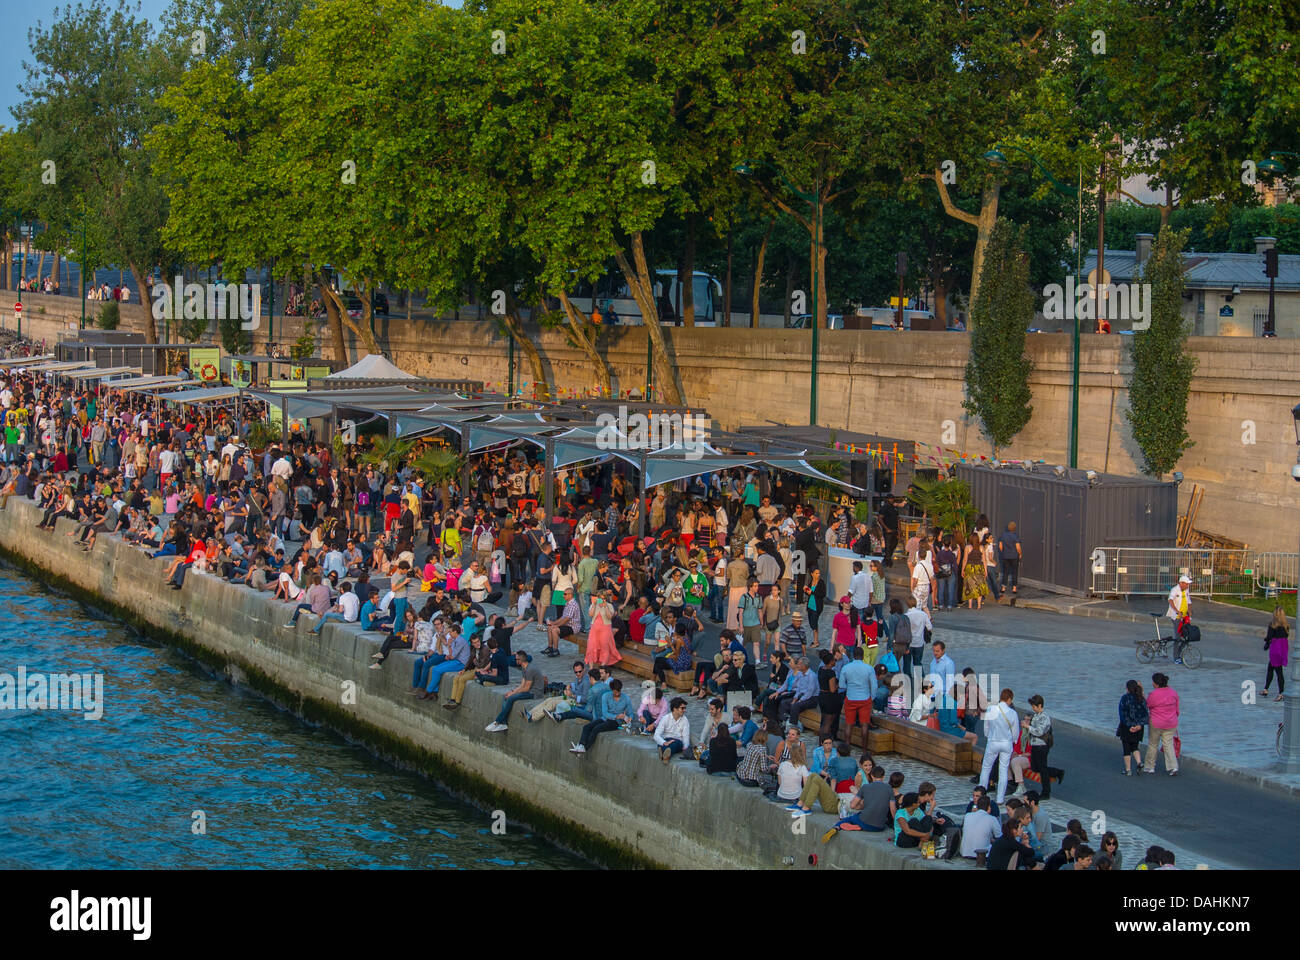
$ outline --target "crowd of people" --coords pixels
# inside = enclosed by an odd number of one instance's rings
[[[166,560],[163,582],[178,590],[193,571],[261,590],[286,603],[286,630],[307,619],[318,636],[329,622],[353,623],[384,636],[370,669],[383,670],[397,651],[409,651],[412,697],[458,711],[469,683],[500,687],[505,695],[487,732],[504,733],[512,721],[551,722],[572,730],[571,752],[587,756],[602,733],[619,730],[651,739],[665,764],[677,756],[763,792],[802,817],[818,802],[838,819],[830,832],[892,829],[899,847],[940,839],[940,855],[964,854],[971,831],[939,812],[932,783],[904,792],[901,772],[888,775],[865,748],[854,757],[853,728],[865,735],[882,714],[974,742],[981,724],[988,740],[971,812],[1017,811],[1017,791],[1030,818],[1065,772],[1048,764],[1053,729],[1040,695],[1021,719],[1009,689],[993,699],[971,667],[959,672],[945,642],[932,637],[932,613],[1016,588],[1014,524],[997,548],[998,570],[990,571],[987,529],[957,550],[955,537],[938,530],[920,530],[903,545],[913,589],[890,599],[885,579],[899,539],[899,500],[887,499],[871,524],[855,521],[846,505],[824,519],[782,478],[744,470],[723,471],[658,489],[642,504],[631,480],[612,464],[557,470],[554,514],[540,510],[543,466],[516,448],[475,459],[467,488],[429,484],[407,464],[387,475],[378,458],[300,435],[254,454],[228,410],[194,406],[158,413],[146,396],[84,386],[61,387],[37,373],[18,372],[0,383],[6,437],[0,506],[12,496],[32,498],[43,510],[36,530],[47,536],[67,517],[65,534],[92,552],[100,534],[113,534]],[[847,593],[829,599],[820,559],[834,545],[859,553]],[[1052,859],[1027,835],[1018,813],[989,841],[990,867],[1015,840],[1034,853],[1017,859],[1022,867]],[[633,691],[613,672],[629,648],[651,650],[655,675]],[[581,639],[583,654],[552,683],[543,664],[564,656],[562,642]],[[535,654],[514,647],[515,635],[532,626],[546,634],[546,647]],[[805,751],[800,714],[813,709],[821,714],[816,748]],[[1155,744],[1167,733],[1154,693],[1145,700]],[[687,714],[689,698],[707,703],[707,721],[695,732]],[[665,683],[668,674],[690,677],[691,692],[674,696]],[[713,650],[704,622],[720,627]],[[638,538],[644,509],[650,535]]]

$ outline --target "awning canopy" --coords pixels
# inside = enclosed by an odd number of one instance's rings
[[[207,403],[232,398],[241,394],[241,389],[234,387],[218,387],[193,390],[179,390],[174,392],[158,394],[155,399],[162,401],[174,402],[182,404]]]
[[[77,380],[90,379],[105,379],[113,377],[137,376],[141,375],[141,369],[137,367],[119,366],[120,367],[92,368],[75,371],[70,371],[65,374],[69,379]]]
[[[179,376],[147,375],[113,381],[109,386],[115,390],[122,390],[131,388],[151,386],[156,387],[165,387],[184,382]]]
[[[861,488],[853,485],[843,480],[830,476],[810,465],[805,459],[768,459],[763,462],[772,467],[825,481],[851,491],[866,492]]]
[[[36,356],[17,358],[11,358],[0,361],[0,366],[9,369],[18,367],[25,368],[29,368],[40,363],[56,359],[55,354],[44,354]]]
[[[79,361],[66,361],[46,366],[42,368],[42,373],[58,373],[66,371],[88,368],[93,365],[88,361],[83,360]]]
[[[199,381],[183,379],[175,376],[163,377],[152,383],[139,382],[149,378],[140,377],[135,382],[128,385],[129,381],[123,381],[121,385],[115,383],[111,386],[124,392],[136,392],[157,393],[161,391],[198,389],[200,385]]]

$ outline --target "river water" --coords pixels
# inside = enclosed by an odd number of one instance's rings
[[[330,732],[314,728],[251,693],[222,681],[201,665],[5,565],[0,569],[0,674],[103,674],[103,714],[86,720],[83,712],[0,709],[0,868],[358,868],[579,869],[589,864],[507,822],[505,835],[493,835],[491,815],[462,802],[425,779],[398,770]]]

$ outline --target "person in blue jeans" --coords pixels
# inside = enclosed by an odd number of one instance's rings
[[[893,790],[885,780],[885,772],[883,767],[873,764],[867,776],[867,780],[851,800],[849,806],[853,813],[839,821],[822,836],[822,843],[829,842],[839,830],[853,831],[884,832],[893,816]]]
[[[623,694],[621,681],[616,678],[610,681],[609,688],[602,696],[601,714],[603,719],[586,724],[581,732],[579,742],[573,745],[570,752],[580,755],[585,754],[596,738],[602,733],[617,729],[621,723],[629,723],[634,715],[634,709],[630,698]]]
[[[442,676],[448,673],[458,673],[465,670],[470,658],[470,644],[464,633],[457,635],[452,642],[449,656],[429,668],[425,695],[421,695],[419,699],[436,701]]]
[[[321,633],[325,624],[331,620],[339,622],[356,622],[359,616],[360,604],[357,597],[353,594],[353,586],[351,582],[345,582],[340,585],[340,593],[339,598],[332,609],[321,616],[318,622],[311,632],[317,635]]]
[[[507,718],[514,705],[520,701],[534,699],[543,692],[545,685],[540,667],[534,664],[531,654],[521,650],[516,653],[516,663],[523,672],[523,677],[517,686],[508,691],[502,706],[494,721],[485,727],[486,732],[505,732],[508,728]]]

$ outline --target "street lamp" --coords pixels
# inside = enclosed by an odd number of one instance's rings
[[[1300,772],[1300,693],[1297,689],[1297,685],[1300,681],[1300,658],[1295,644],[1288,640],[1292,644],[1289,654],[1289,662],[1291,666],[1292,682],[1289,689],[1283,694],[1284,704],[1282,759],[1284,773]],[[1296,434],[1297,448],[1297,461],[1291,471],[1293,479],[1300,482],[1300,403],[1291,410]],[[1297,597],[1300,602],[1300,579],[1297,581]]]
[[[1269,150],[1268,157],[1258,162],[1256,169],[1270,175],[1279,175],[1287,173],[1287,164],[1278,158],[1285,156],[1294,157],[1300,157],[1300,153],[1280,150]]]
[[[752,176],[756,166],[765,167],[774,173],[794,196],[811,206],[812,231],[810,244],[812,281],[812,301],[811,322],[812,332],[810,386],[810,402],[809,425],[817,425],[817,379],[819,343],[819,313],[818,308],[819,286],[819,252],[817,245],[820,238],[820,186],[816,187],[811,194],[800,190],[774,165],[766,161],[743,161],[732,168],[741,176]],[[757,317],[752,321],[757,324]]]
[[[1081,271],[1082,231],[1082,168],[1080,164],[1079,185],[1077,189],[1057,180],[1036,157],[1018,146],[999,144],[984,154],[984,158],[993,168],[1007,167],[1008,161],[1005,151],[1012,150],[1025,156],[1035,165],[1060,194],[1077,197],[1079,226],[1076,236],[1076,277]],[[1074,321],[1072,352],[1072,398],[1069,455],[1069,467],[1078,468],[1080,363],[1081,354],[1079,320],[1076,314]],[[1100,258],[1104,255],[1099,246],[1098,283],[1102,276]]]

